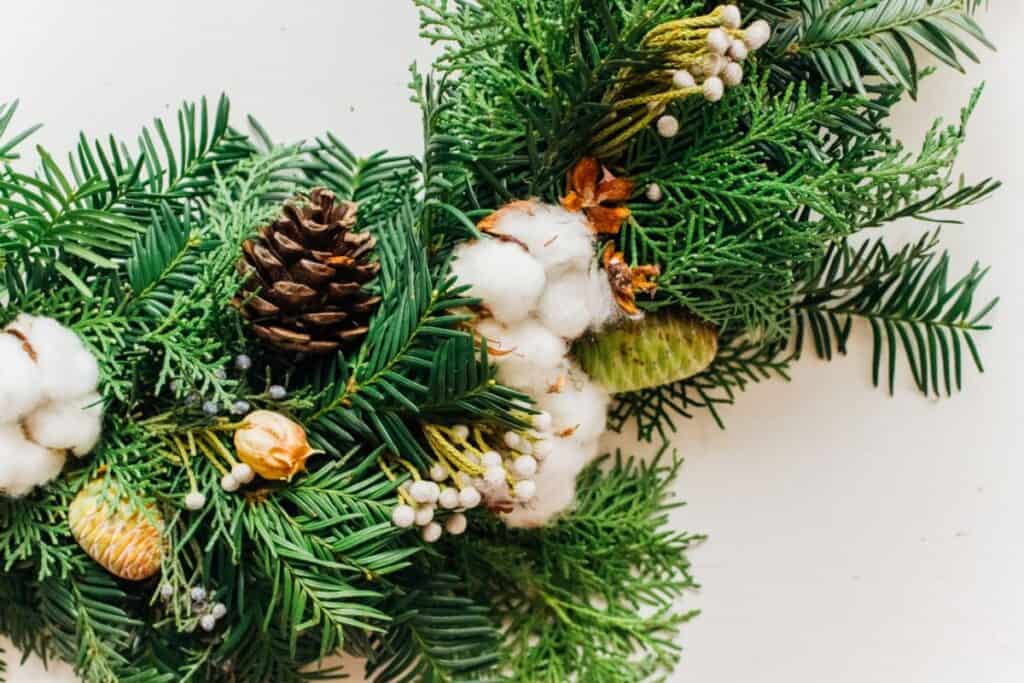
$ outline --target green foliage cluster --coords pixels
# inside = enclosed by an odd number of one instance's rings
[[[422,468],[429,460],[420,429],[423,422],[477,421],[521,427],[524,396],[495,382],[492,360],[466,329],[465,307],[476,302],[449,273],[450,250],[461,240],[480,236],[474,222],[507,201],[532,196],[557,201],[568,169],[591,150],[590,135],[608,111],[601,99],[622,67],[653,68],[660,61],[637,47],[645,33],[660,22],[702,13],[704,3],[672,0],[418,0],[424,37],[445,46],[431,74],[413,73],[413,96],[424,112],[425,150],[418,160],[379,153],[359,159],[334,135],[280,146],[252,119],[250,135],[234,127],[227,99],[183,105],[170,122],[156,120],[131,147],[115,139],[80,139],[65,163],[40,148],[35,172],[24,170],[25,143],[36,128],[15,128],[16,103],[0,105],[0,325],[22,311],[55,317],[78,333],[100,361],[106,416],[103,442],[91,457],[70,463],[59,480],[22,499],[0,498],[0,630],[19,650],[70,661],[86,681],[304,681],[339,674],[315,663],[340,649],[363,656],[372,681],[652,681],[677,664],[676,630],[694,615],[677,605],[694,586],[686,553],[701,537],[666,530],[678,461],[639,464],[618,456],[584,470],[576,510],[546,529],[510,531],[484,509],[473,513],[468,535],[430,547],[389,523],[400,483],[378,464],[395,453]],[[949,212],[987,197],[999,183],[959,181],[952,172],[976,96],[955,125],[936,124],[917,153],[905,151],[886,123],[894,103],[917,91],[924,72],[912,57],[915,44],[954,68],[974,55],[967,40],[986,41],[971,16],[979,3],[949,0],[759,0],[748,5],[777,26],[774,41],[747,64],[747,80],[716,105],[688,102],[674,109],[682,131],[669,141],[645,131],[607,165],[638,183],[618,245],[633,263],[657,263],[662,271],[658,293],[645,308],[684,308],[719,327],[722,351],[708,371],[680,383],[617,397],[610,427],[636,424],[643,439],[668,436],[674,417],[706,408],[721,423],[721,412],[748,383],[782,377],[807,346],[823,359],[846,352],[855,320],[866,320],[874,335],[874,381],[893,385],[901,357],[923,393],[949,393],[960,386],[967,363],[981,364],[975,340],[994,304],[976,303],[984,269],[953,279],[935,232],[898,251],[856,233],[900,219],[946,220]],[[231,304],[241,285],[236,267],[243,240],[276,214],[282,200],[318,184],[359,203],[360,226],[376,235],[380,275],[371,286],[383,301],[360,348],[328,358],[294,358],[268,351],[251,336]],[[180,444],[213,439],[229,447],[203,402],[225,409],[236,401],[285,412],[304,424],[320,453],[295,481],[226,494],[209,459],[184,456]],[[68,527],[66,508],[86,481],[107,476],[139,510],[161,510],[167,529],[161,578],[136,584],[112,579],[76,545]],[[201,585],[229,611],[211,635],[199,628],[188,592]],[[194,485],[208,500],[198,512],[182,506]],[[660,204],[643,199],[649,182],[664,190]],[[253,358],[251,370],[233,367],[240,352]],[[273,399],[271,385],[287,386],[287,399]]]

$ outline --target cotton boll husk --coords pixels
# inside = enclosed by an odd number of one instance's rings
[[[32,440],[36,443],[47,448],[58,449],[70,449],[76,457],[85,455],[93,449],[101,436],[103,408],[100,395],[93,393],[83,397],[58,403],[47,403],[30,414],[25,420],[25,427]]]
[[[544,462],[534,479],[536,486],[536,496],[528,503],[502,516],[507,525],[514,528],[535,528],[543,526],[571,507],[575,499],[576,478],[586,464],[587,454],[580,446],[578,439],[559,439],[554,440],[552,453]]]
[[[16,424],[0,425],[0,493],[15,497],[23,496],[37,486],[41,486],[55,478],[60,472],[66,459],[62,452],[47,449],[27,440],[20,426]]]
[[[470,285],[470,296],[480,297],[498,321],[513,323],[523,320],[534,310],[545,285],[546,280],[543,266],[519,245],[494,239],[483,239],[462,244],[456,249],[451,268],[460,283]]]
[[[0,423],[16,422],[27,413],[33,409],[43,400],[39,369],[23,346],[23,342],[13,335],[0,333]]]
[[[541,297],[538,309],[538,317],[545,327],[563,338],[574,339],[580,336],[591,324],[592,317],[587,304],[587,296],[590,285],[589,275],[582,271],[571,271],[564,274],[554,281],[549,283]]]
[[[598,438],[605,430],[607,418],[607,409],[610,399],[608,393],[586,377],[582,370],[574,367],[568,382],[558,392],[546,393],[538,398],[538,407],[551,415],[555,434],[568,434],[584,442]]]
[[[526,245],[531,255],[542,264],[546,272],[550,274],[573,269],[585,270],[593,258],[594,246],[594,236],[584,214],[580,212],[571,212],[559,206],[535,203],[531,203],[504,210],[494,225],[495,232],[517,239]]]
[[[42,393],[46,398],[59,401],[83,396],[96,390],[99,378],[98,363],[76,334],[53,319],[22,314],[7,328],[16,331],[24,336],[36,355],[36,363],[39,369]]]

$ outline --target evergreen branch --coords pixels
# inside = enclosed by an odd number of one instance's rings
[[[865,77],[877,76],[891,85],[899,85],[915,95],[920,74],[913,48],[920,47],[948,66],[963,72],[961,59],[965,57],[977,63],[978,58],[964,38],[972,38],[987,47],[994,49],[970,14],[980,3],[975,0],[911,0],[904,2],[887,2],[883,0],[808,0],[801,4],[800,12],[791,24],[780,26],[776,42],[789,53],[809,61],[825,80],[840,90],[854,89],[866,95]]]
[[[9,138],[4,139],[19,104],[18,100],[8,103],[0,103],[0,163],[14,161],[20,157],[15,150],[19,144],[29,137],[42,127],[42,124],[36,124],[23,131],[12,134]]]
[[[985,320],[997,304],[998,298],[976,310],[974,301],[977,289],[988,271],[975,264],[966,276],[949,284],[949,255],[936,253],[937,235],[929,236],[891,255],[880,240],[855,249],[846,243],[836,244],[824,257],[802,290],[802,299],[793,308],[795,341],[798,352],[808,331],[818,357],[830,359],[834,351],[845,354],[855,318],[865,319],[871,325],[873,344],[872,376],[874,384],[878,387],[885,367],[890,393],[894,391],[898,355],[904,355],[916,385],[923,394],[948,395],[962,387],[965,355],[969,354],[979,373],[983,368],[974,333],[991,329]]]
[[[408,581],[415,589],[395,599],[388,611],[396,616],[387,633],[378,638],[367,662],[367,677],[379,683],[401,680],[414,680],[426,683],[450,683],[467,680],[478,680],[478,676],[491,670],[499,661],[498,649],[500,632],[493,626],[491,610],[486,604],[480,604],[465,596],[460,576],[434,573],[429,576],[419,576]]]
[[[473,594],[491,602],[504,619],[503,664],[512,671],[510,679],[557,683],[571,679],[628,683],[644,681],[676,666],[679,647],[673,642],[678,628],[696,614],[673,612],[672,603],[694,587],[685,553],[702,537],[664,529],[669,511],[678,505],[669,502],[669,486],[681,462],[641,464],[618,457],[604,472],[600,462],[589,467],[581,474],[577,487],[579,499],[575,511],[548,528],[527,531],[506,529],[499,520],[489,523],[487,537],[468,537],[453,546],[454,564],[466,571],[466,581]]]

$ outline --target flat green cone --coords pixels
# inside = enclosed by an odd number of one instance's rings
[[[575,345],[574,352],[580,365],[592,378],[612,393],[624,393],[655,387],[688,378],[706,369],[715,358],[718,348],[718,336],[716,328],[685,313],[674,311],[662,311],[647,315],[640,321],[625,323],[582,338]]]

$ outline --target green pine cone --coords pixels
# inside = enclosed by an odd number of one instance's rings
[[[574,349],[577,360],[588,374],[611,393],[624,393],[655,387],[688,378],[706,369],[715,358],[718,348],[718,333],[715,327],[683,312],[666,310],[646,315],[642,320],[612,327],[579,340]]]

